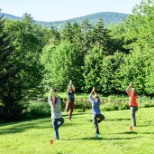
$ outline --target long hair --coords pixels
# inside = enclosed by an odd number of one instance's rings
[[[132,88],[133,95],[136,96],[138,95],[135,89],[136,88]]]
[[[56,102],[57,104],[57,97],[55,96],[53,97],[52,98],[52,105],[54,109],[55,107]]]

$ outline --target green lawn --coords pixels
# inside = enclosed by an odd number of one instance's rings
[[[124,154],[154,154],[154,108],[140,108],[137,113],[137,123],[138,127],[134,128],[132,132],[129,129],[131,123],[129,110],[103,112],[106,118],[99,126],[100,130],[100,134],[98,139],[95,139],[94,129],[91,120],[91,116],[90,111],[85,113],[74,113],[72,121],[68,123],[67,117],[67,113],[63,113],[65,120],[65,124],[59,129],[60,137],[60,141],[54,141],[53,145],[49,143],[51,139],[54,139],[53,130],[51,127],[51,122],[50,117],[41,119],[15,123],[11,123],[0,125],[0,154],[63,154]]]

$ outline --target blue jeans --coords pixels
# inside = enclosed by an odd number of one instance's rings
[[[64,119],[62,118],[58,119],[52,119],[52,123],[54,131],[55,138],[58,139],[59,139],[59,135],[58,130],[60,126],[64,123]]]

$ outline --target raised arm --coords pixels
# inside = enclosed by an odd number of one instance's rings
[[[95,95],[96,91],[95,93],[95,88],[93,87],[89,95],[90,96],[92,96],[93,92]]]
[[[130,88],[132,88],[132,84],[131,82],[127,88],[126,87],[126,92],[129,93],[130,92]]]
[[[72,80],[69,81],[69,86],[67,87],[71,87],[75,93],[75,87],[72,82]]]
[[[49,94],[49,98],[51,98],[51,96],[58,96],[58,93],[57,95],[56,90],[51,87],[50,90]]]

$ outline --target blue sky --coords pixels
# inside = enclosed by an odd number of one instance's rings
[[[0,8],[2,13],[6,13],[21,17],[25,13],[31,14],[34,20],[45,21],[60,21],[69,19],[82,16],[100,12],[110,12],[127,13],[131,13],[131,12],[133,8],[136,4],[140,4],[141,0],[0,0]]]

